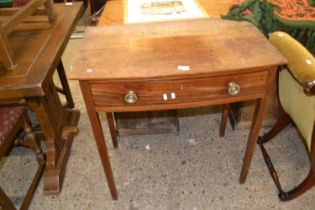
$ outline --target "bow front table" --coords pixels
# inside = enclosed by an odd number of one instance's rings
[[[88,28],[69,78],[79,80],[81,89],[96,142],[113,200],[117,198],[117,193],[98,112],[107,112],[109,126],[114,147],[117,147],[117,143],[112,112],[128,112],[179,109],[237,102],[256,99],[256,106],[246,148],[240,179],[241,184],[245,181],[255,148],[258,135],[267,106],[267,96],[271,91],[277,72],[277,67],[286,63],[285,59],[254,26],[246,22],[238,22],[223,20],[211,20],[207,18],[200,19],[125,25],[117,25],[102,27]]]

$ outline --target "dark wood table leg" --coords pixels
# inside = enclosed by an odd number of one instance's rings
[[[44,174],[44,192],[48,194],[56,194],[60,192],[65,173],[66,166],[69,156],[74,136],[76,135],[78,131],[77,126],[80,114],[80,112],[76,110],[70,110],[62,106],[54,84],[51,78],[44,96],[40,97],[28,98],[27,101],[28,106],[33,110],[39,123],[45,138],[47,150],[46,166]]]
[[[114,148],[118,148],[117,135],[117,134],[114,122],[113,113],[111,112],[107,112],[106,114],[108,123],[111,136],[112,140],[112,141]]]
[[[96,111],[93,105],[93,99],[90,90],[88,82],[84,81],[80,81],[80,85],[84,100],[89,118],[98,150],[107,180],[113,200],[117,200],[117,191],[114,179],[110,162],[106,145],[105,140],[102,129],[98,113]]]
[[[221,122],[220,127],[219,136],[222,137],[225,135],[225,131],[228,118],[228,117],[230,110],[230,104],[225,104],[224,103],[223,108],[221,119]]]
[[[59,77],[63,90],[63,92],[66,98],[68,105],[69,108],[74,108],[74,104],[73,100],[69,86],[65,71],[62,61],[61,59],[57,67],[57,70]]]
[[[268,103],[268,97],[272,90],[275,79],[275,78],[277,71],[276,69],[270,71],[269,72],[265,88],[265,92],[262,98],[256,100],[256,104],[254,114],[252,119],[252,123],[250,131],[248,138],[245,154],[241,172],[240,179],[240,183],[244,183],[246,179],[249,169],[250,164],[256,147],[260,129],[261,129],[263,123],[263,119],[268,107],[267,105]]]
[[[95,0],[89,0],[90,4],[90,15],[93,15],[95,11]]]

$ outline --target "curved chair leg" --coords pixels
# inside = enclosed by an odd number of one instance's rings
[[[288,201],[293,199],[297,197],[302,194],[315,185],[315,173],[313,169],[311,169],[308,175],[303,181],[303,182],[293,189],[285,193],[282,189],[277,173],[274,168],[273,164],[268,154],[263,145],[259,143],[263,156],[264,159],[269,171],[271,176],[274,181],[279,192],[278,196],[281,201]]]
[[[1,187],[0,188],[0,209],[2,209],[2,208],[6,210],[16,210],[15,206],[13,204],[9,198],[3,191]]]
[[[275,124],[264,136],[260,137],[259,138],[259,144],[263,144],[267,142],[273,138],[275,136],[282,130],[289,125],[292,121],[290,117],[283,109],[280,104],[279,111],[279,115],[277,120]]]
[[[291,118],[286,114],[282,108],[281,108],[279,117],[275,125],[268,133],[263,136],[265,137],[259,137],[257,142],[260,146],[265,162],[269,170],[270,174],[276,185],[279,192],[278,196],[281,201],[288,201],[293,199],[301,195],[315,185],[315,144],[312,143],[311,153],[311,168],[306,178],[296,187],[288,192],[284,192],[279,181],[278,176],[275,170],[272,162],[266,150],[265,149],[263,144],[267,142],[271,139],[276,135],[285,127],[291,122]],[[315,138],[315,123],[314,125],[312,138],[312,142],[314,142]]]
[[[308,175],[303,181],[303,182],[293,189],[287,192],[280,192],[278,196],[281,201],[288,201],[293,199],[299,196],[308,190],[315,185],[315,172],[312,170],[311,169]]]

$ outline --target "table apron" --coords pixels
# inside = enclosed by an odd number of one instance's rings
[[[147,111],[168,110],[179,109],[200,107],[214,105],[218,105],[231,103],[240,102],[258,99],[263,97],[263,93],[259,94],[257,94],[245,95],[237,97],[231,97],[219,99],[214,99],[202,101],[186,103],[179,103],[160,105],[154,105],[136,106],[132,106],[110,107],[102,106],[100,107],[96,106],[94,107],[97,113],[98,112],[134,112]]]

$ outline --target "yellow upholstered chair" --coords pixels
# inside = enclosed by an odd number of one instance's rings
[[[263,136],[259,138],[258,143],[262,150],[263,155],[269,169],[270,173],[276,184],[279,191],[279,196],[280,200],[285,201],[290,200],[302,194],[315,185],[315,101],[315,60],[312,54],[311,54],[299,43],[287,34],[282,32],[275,32],[269,35],[269,39],[274,46],[288,59],[288,65],[279,70],[278,92],[280,103],[280,109],[279,116],[273,128]],[[284,128],[292,122],[295,124],[305,142],[305,144],[309,154],[311,164],[309,172],[305,179],[296,187],[288,192],[284,192],[281,187],[280,183],[269,156],[264,147],[263,144],[267,142],[280,132]]]

